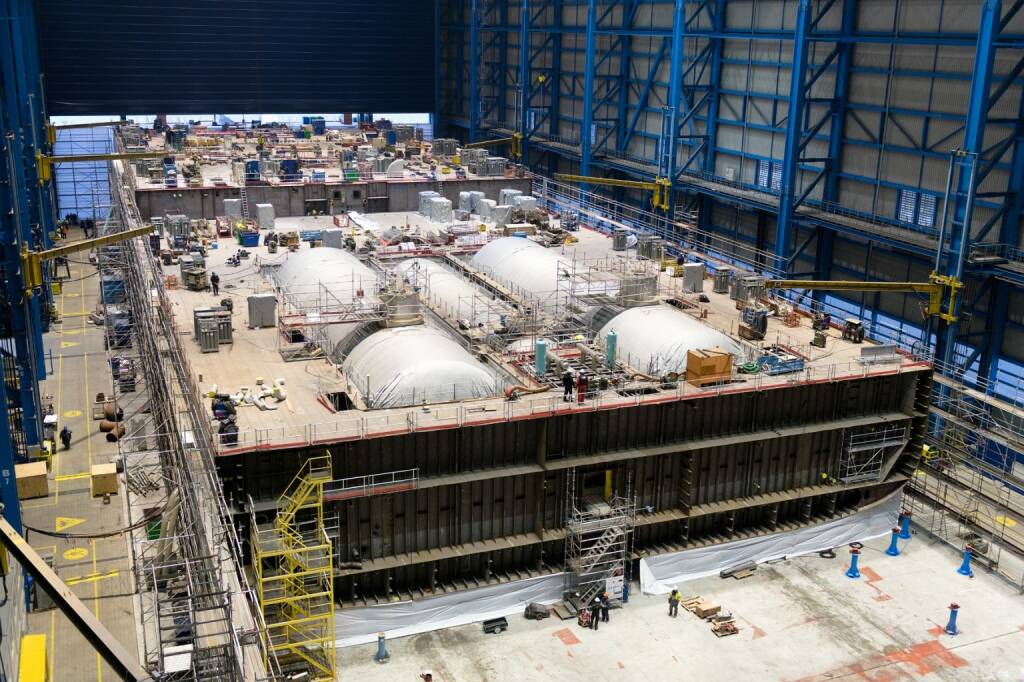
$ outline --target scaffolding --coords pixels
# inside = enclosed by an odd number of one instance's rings
[[[114,412],[112,435],[124,466],[130,520],[132,563],[140,618],[139,637],[146,667],[163,680],[257,681],[277,677],[276,660],[263,654],[264,628],[242,566],[242,551],[214,464],[212,435],[199,393],[175,331],[172,308],[161,285],[160,269],[147,240],[137,239],[100,250],[96,260],[100,273],[123,278],[125,300],[122,305],[131,313],[127,339],[118,338],[123,330],[106,314],[107,338],[125,342],[108,345],[108,361],[118,360],[119,371],[112,380],[112,390],[95,409]],[[113,210],[98,230],[102,234],[136,228],[143,224],[119,163],[110,164]]]
[[[301,679],[333,682],[336,678],[333,575],[334,565],[331,540],[325,525],[324,504],[324,486],[332,481],[330,453],[307,460],[279,500],[278,511],[273,523],[258,525],[254,511],[251,520],[252,565],[260,607],[267,626],[268,654],[276,654],[285,674],[307,675]]]
[[[974,377],[968,386],[962,372],[954,371],[935,375],[930,398],[930,417],[921,460],[910,481],[905,498],[905,511],[911,513],[916,524],[937,539],[959,550],[970,545],[977,560],[1013,582],[1024,592],[1024,534],[1019,530],[1024,520],[1024,503],[1021,496],[1024,482],[1013,465],[1024,448],[1024,404],[996,396],[996,388]]]
[[[882,476],[886,463],[909,443],[907,427],[901,427],[892,427],[844,434],[844,444],[839,465],[839,480],[846,485],[866,481],[878,481]]]
[[[622,604],[627,576],[626,572],[635,522],[636,502],[627,492],[626,496],[619,496],[608,491],[607,499],[595,498],[578,499],[576,488],[577,472],[575,468],[568,471],[566,500],[567,506],[565,557],[566,572],[565,599],[576,611],[584,610],[597,597],[606,591],[613,606]]]

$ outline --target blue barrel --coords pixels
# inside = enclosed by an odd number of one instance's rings
[[[394,130],[388,130],[386,133],[386,144],[392,146],[397,145],[397,132]]]
[[[528,236],[527,232],[523,231],[516,231],[512,233],[512,237],[524,238],[528,237]]]
[[[305,125],[310,125],[312,120],[312,116],[303,116],[302,119],[302,124]]]
[[[246,180],[258,180],[260,177],[259,164],[259,160],[247,160],[245,163],[245,172]]]
[[[535,376],[540,377],[546,373],[546,360],[548,345],[547,339],[537,339],[535,347]]]
[[[311,121],[312,128],[314,135],[324,135],[326,132],[326,120],[322,117],[314,117]]]
[[[606,362],[607,367],[612,368],[615,366],[617,351],[617,335],[615,331],[610,331],[606,336],[605,342]]]

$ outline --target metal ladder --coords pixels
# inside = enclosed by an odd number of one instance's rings
[[[243,179],[243,183],[240,187],[240,194],[242,215],[247,221],[250,217],[249,203],[248,201],[246,188]]]

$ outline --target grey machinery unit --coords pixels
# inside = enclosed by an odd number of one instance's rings
[[[644,258],[655,262],[659,262],[663,259],[665,251],[665,242],[660,238],[655,235],[640,235],[637,246],[637,254],[639,258]]]
[[[628,231],[624,228],[614,228],[612,235],[612,249],[616,251],[621,251],[626,250],[627,235]]]
[[[276,316],[277,298],[272,294],[260,294],[247,296],[248,312],[248,328],[259,328],[272,327],[276,325]]]
[[[715,269],[713,280],[713,292],[719,294],[725,294],[730,292],[730,281],[732,274],[732,268],[725,266],[721,266]]]
[[[202,353],[219,352],[219,322],[214,318],[210,317],[206,317],[196,320],[196,338]]]
[[[703,292],[703,288],[705,269],[704,263],[686,263],[682,265],[683,271],[683,290],[688,293],[699,293]]]
[[[756,275],[743,275],[733,279],[730,293],[730,297],[734,300],[746,301],[755,301],[761,298],[765,289],[763,277]]]
[[[232,326],[232,311],[222,306],[198,308],[193,310],[194,334],[201,347],[203,352],[217,352],[217,348],[210,347],[213,343],[211,334],[215,331],[216,345],[233,343]]]
[[[205,290],[208,286],[205,262],[202,257],[197,254],[183,254],[179,258],[180,273],[182,284],[187,290],[198,291]]]

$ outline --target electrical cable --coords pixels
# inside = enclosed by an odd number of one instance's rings
[[[143,527],[150,522],[161,515],[166,510],[166,506],[146,514],[141,520],[127,527],[99,533],[68,533],[46,530],[23,524],[25,529],[45,536],[66,539],[98,539],[112,537],[124,534]]]

